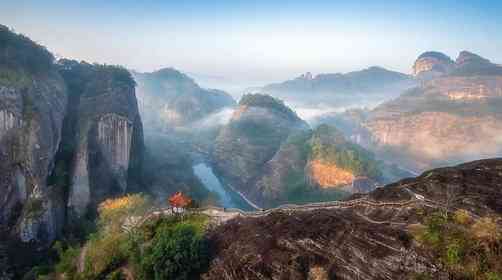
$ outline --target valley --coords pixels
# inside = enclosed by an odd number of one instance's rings
[[[233,31],[213,38],[190,32],[184,34],[170,33],[187,26],[175,25],[167,29],[165,37],[154,34],[160,44],[136,53],[121,48],[151,40],[153,29],[126,29],[124,40],[140,31],[144,38],[107,45],[114,37],[100,39],[98,56],[88,56],[96,49],[82,46],[66,56],[56,52],[65,45],[58,41],[33,39],[0,24],[0,280],[35,280],[292,279],[321,280],[333,279],[502,280],[502,65],[469,51],[460,51],[455,59],[440,51],[426,51],[416,57],[417,46],[405,48],[408,54],[341,51],[331,53],[340,61],[322,60],[315,50],[288,67],[291,57],[275,56],[272,64],[248,65],[226,69],[223,64],[244,59],[233,52],[252,54],[257,63],[270,55],[240,42],[226,50],[225,58],[208,63],[199,56],[214,57],[205,47],[214,48],[231,36],[241,37]],[[119,64],[123,58],[138,62],[161,53],[171,59],[151,61],[149,65]],[[234,73],[254,86],[239,88],[231,78],[217,72]],[[190,54],[181,45],[189,37],[199,50]],[[316,60],[318,73],[295,74],[310,68],[305,61]],[[308,45],[291,44],[280,53],[302,49]],[[341,67],[352,55],[358,60],[349,67]],[[203,86],[218,83],[233,92]],[[277,45],[284,37],[268,35]],[[174,14],[169,14],[169,20],[178,21]],[[403,72],[388,70],[394,65]],[[265,80],[261,86],[250,81]],[[37,42],[54,42],[47,47]],[[99,56],[101,63],[92,62]]]

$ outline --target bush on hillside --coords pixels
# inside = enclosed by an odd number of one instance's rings
[[[185,279],[189,279],[206,267],[208,260],[208,256],[207,245],[201,234],[198,233],[195,226],[181,223],[183,224],[178,224],[173,227],[165,227],[161,228],[152,241],[152,246],[148,247],[143,258],[142,265],[143,273],[146,279],[153,279],[157,280],[168,279],[180,280]]]
[[[433,253],[449,274],[452,279],[478,279],[483,280],[502,279],[502,267],[499,262],[502,258],[502,229],[497,220],[500,217],[484,217],[476,219],[465,210],[457,210],[454,214],[446,216],[442,213],[436,213],[426,218],[423,226],[412,232],[415,239],[419,244]],[[421,276],[415,279],[420,279]]]

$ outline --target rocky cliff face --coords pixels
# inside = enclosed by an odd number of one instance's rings
[[[452,59],[446,55],[442,53],[438,52],[425,52],[418,57],[413,66],[413,75],[420,78],[424,79],[428,79],[436,77],[441,76],[450,72],[453,68],[454,63]]]
[[[226,108],[235,106],[235,102],[230,95],[222,91],[210,89],[203,89],[188,76],[172,68],[166,68],[150,73],[141,73],[133,72],[134,77],[138,83],[137,88],[140,112],[144,120],[145,127],[149,129],[150,127],[155,130],[162,129],[166,129],[189,125],[211,114],[216,113]]]
[[[390,161],[416,171],[422,171],[428,168],[465,161],[496,156],[502,154],[501,129],[500,121],[502,117],[500,107],[502,103],[502,75],[496,73],[500,67],[476,55],[466,52],[462,52],[456,62],[448,62],[448,71],[440,67],[432,67],[433,70],[442,69],[441,75],[434,75],[423,81],[420,87],[408,91],[398,98],[380,105],[361,119],[353,118],[357,124],[346,130],[352,139]],[[427,55],[418,59],[415,68],[420,68],[421,60],[431,58]]]
[[[93,65],[71,61],[61,61],[59,67],[62,74],[69,85],[70,103],[71,112],[65,120],[66,130],[64,135],[66,139],[61,150],[61,164],[65,164],[69,175],[68,182],[70,186],[68,201],[69,214],[74,218],[81,218],[98,203],[108,197],[134,190],[132,182],[139,173],[143,146],[143,137],[142,126],[135,95],[135,84],[129,73],[124,69],[109,66]]]
[[[27,38],[10,32],[6,27],[0,26],[0,52],[4,54],[0,58],[0,205],[0,232],[8,231],[10,235],[25,242],[32,241],[49,242],[55,239],[61,232],[64,219],[62,192],[54,186],[48,185],[47,180],[54,165],[54,160],[61,138],[61,130],[67,102],[65,85],[53,64],[53,56],[42,47],[37,45]]]
[[[354,197],[340,207],[287,210],[278,210],[261,217],[236,218],[210,232],[208,236],[211,245],[212,259],[208,272],[201,278],[206,279],[265,279],[415,279],[420,275],[428,275],[433,279],[450,279],[444,268],[429,251],[425,250],[413,237],[412,229],[418,227],[435,211],[443,211],[446,204],[452,211],[462,209],[474,216],[501,215],[502,211],[501,173],[502,159],[494,159],[466,164],[451,168],[446,168],[429,171],[414,179],[407,179],[376,190],[367,195]]]
[[[142,126],[136,102],[134,82],[128,71],[122,68],[65,60],[54,63],[54,57],[45,49],[24,36],[15,34],[5,27],[0,26],[0,231],[0,275],[4,274],[6,267],[15,263],[19,272],[44,257],[44,249],[60,236],[67,221],[71,224],[77,219],[86,217],[94,211],[97,203],[110,196],[136,190],[140,183],[143,143]],[[3,263],[5,251],[8,254],[7,263]]]

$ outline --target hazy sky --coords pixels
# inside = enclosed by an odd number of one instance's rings
[[[149,71],[165,66],[171,66],[187,72],[222,77],[235,81],[277,81],[296,76],[303,72],[345,72],[376,65],[408,73],[415,58],[423,51],[439,50],[455,58],[460,50],[470,50],[502,64],[502,1],[354,1],[338,1],[304,0],[300,1],[178,0],[118,0],[54,1],[0,0],[0,23],[7,25],[41,43],[58,55],[87,61],[121,65],[143,71]]]

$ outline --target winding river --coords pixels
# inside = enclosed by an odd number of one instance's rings
[[[251,205],[237,193],[229,188],[223,185],[216,175],[214,173],[211,167],[204,163],[199,163],[193,166],[194,173],[208,190],[218,195],[218,206],[228,208],[238,208],[244,210],[253,210],[256,208],[252,205]]]

